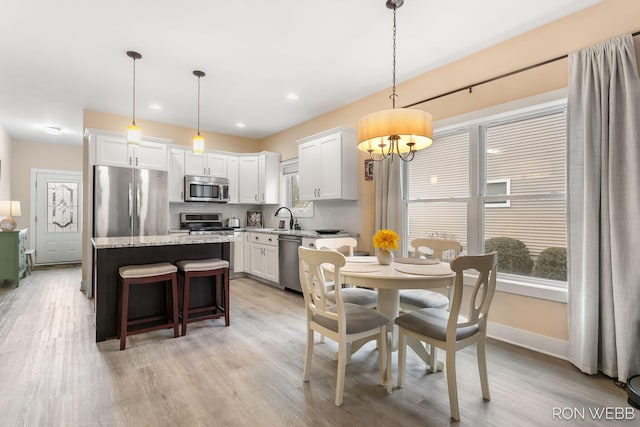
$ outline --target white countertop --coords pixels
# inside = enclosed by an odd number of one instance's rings
[[[92,242],[95,249],[134,247],[179,245],[233,242],[234,236],[206,235],[191,235],[175,234],[173,235],[147,236],[123,237],[98,237],[92,238]]]
[[[346,237],[353,237],[357,238],[360,234],[346,231],[341,231],[337,233],[333,234],[322,234],[317,232],[313,230],[285,230],[266,228],[239,228],[234,231],[250,232],[270,234],[281,235],[288,235],[312,238],[323,238]]]

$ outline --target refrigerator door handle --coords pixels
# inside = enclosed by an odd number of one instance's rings
[[[136,189],[136,199],[135,216],[136,214],[135,221],[136,227],[141,236],[142,234],[143,236],[144,230],[142,230],[143,226],[140,222],[140,214],[143,194],[142,196],[141,191],[140,184],[139,180],[136,180],[134,185],[136,186],[135,191]]]
[[[130,181],[128,184],[128,211],[129,219],[130,229],[133,230],[133,203],[132,196],[133,198],[132,188],[132,184]]]

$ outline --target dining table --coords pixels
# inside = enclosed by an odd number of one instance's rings
[[[342,284],[376,289],[378,294],[378,301],[377,310],[389,318],[387,328],[391,335],[391,344],[388,357],[397,349],[398,335],[397,327],[394,322],[400,311],[399,294],[400,289],[430,289],[451,288],[455,281],[455,274],[449,267],[449,263],[434,260],[418,258],[396,258],[390,265],[381,265],[375,256],[347,256],[345,265],[340,269],[341,280]],[[407,337],[407,344],[428,366],[430,363],[430,352],[420,341]],[[355,353],[365,342],[352,344],[351,353]],[[435,370],[442,370],[444,365],[441,361],[437,361]]]

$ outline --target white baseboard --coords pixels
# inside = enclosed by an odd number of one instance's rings
[[[548,355],[568,361],[569,345],[568,341],[558,339],[541,335],[499,324],[490,322],[488,324],[487,335],[492,338],[515,345]]]

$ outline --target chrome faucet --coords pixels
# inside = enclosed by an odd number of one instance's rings
[[[290,219],[289,224],[290,222],[290,228],[288,229],[293,230],[294,228],[294,217],[292,211],[287,207],[286,207],[282,206],[284,207],[279,207],[276,211],[274,215],[275,216],[277,217],[280,210],[285,209],[290,212]]]

